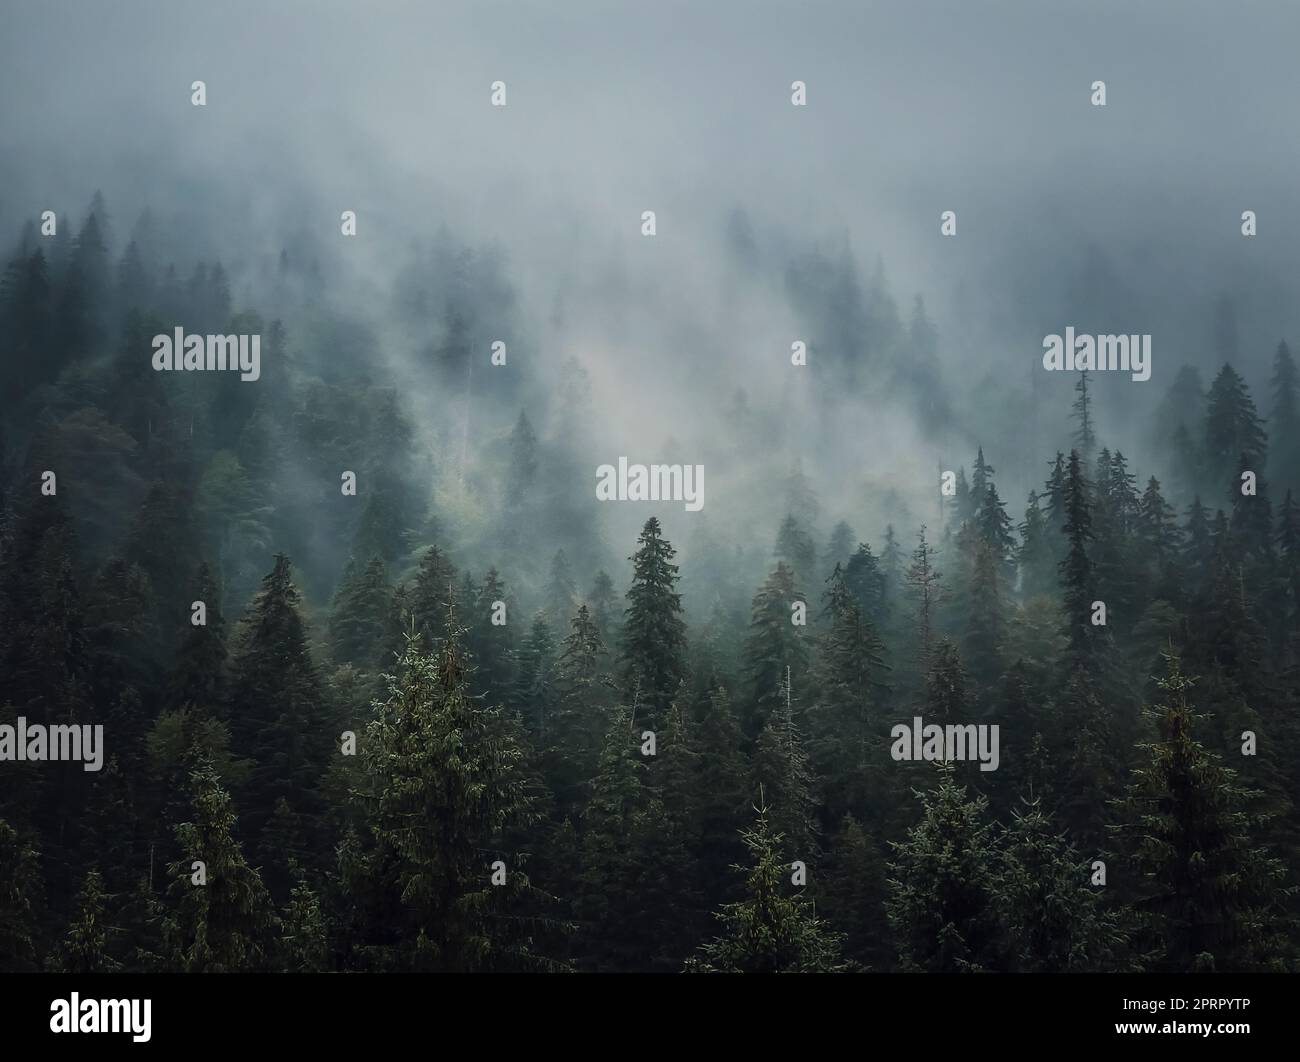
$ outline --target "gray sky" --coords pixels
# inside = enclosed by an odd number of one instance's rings
[[[610,461],[630,449],[703,436],[732,383],[763,399],[800,401],[786,370],[794,319],[778,282],[788,259],[806,251],[851,249],[866,280],[880,257],[904,319],[919,292],[938,323],[945,378],[979,439],[997,439],[1001,469],[1014,474],[1023,449],[1039,450],[1069,405],[1069,379],[1042,380],[1041,336],[1065,328],[1154,334],[1153,381],[1104,391],[1101,421],[1127,449],[1135,411],[1155,402],[1183,363],[1217,368],[1210,321],[1215,298],[1226,292],[1236,302],[1244,373],[1259,393],[1277,339],[1297,339],[1296,278],[1300,6],[1286,3],[1113,2],[679,3],[344,3],[6,2],[0,18],[0,231],[7,239],[48,205],[80,215],[95,188],[105,192],[120,237],[145,205],[153,206],[180,257],[221,254],[239,283],[241,265],[278,252],[286,233],[308,232],[338,253],[359,307],[382,295],[405,248],[447,226],[460,240],[501,253],[541,360],[578,356],[591,371]],[[874,461],[906,476],[928,476],[937,456],[897,413],[874,405],[869,390],[838,455],[817,454],[825,479],[843,484]],[[724,249],[724,222],[734,207],[747,212],[764,256],[757,276],[740,277]],[[1024,425],[979,401],[1001,387],[1037,393],[1040,424]],[[360,236],[344,247],[335,241],[340,209],[359,211]],[[637,232],[641,210],[656,210],[660,235],[648,242]],[[1258,211],[1260,235],[1249,241],[1239,234],[1241,210]],[[958,237],[939,237],[939,212],[958,212]],[[489,107],[489,84],[507,82],[509,106]],[[207,81],[208,107],[190,106],[192,80]],[[808,107],[790,106],[792,80],[808,83]],[[1088,104],[1093,80],[1106,80],[1108,106]],[[566,313],[562,335],[548,322],[559,297]]]

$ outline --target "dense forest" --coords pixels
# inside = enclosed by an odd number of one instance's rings
[[[514,310],[508,366],[493,369],[483,298],[514,306],[507,264],[446,234],[413,251],[392,302],[418,335],[416,360],[444,397],[427,404],[386,374],[366,324],[334,308],[327,267],[290,247],[242,282],[239,306],[223,263],[164,260],[150,213],[120,238],[102,196],[51,237],[30,223],[7,250],[0,292],[0,724],[103,726],[103,768],[8,758],[0,766],[0,969],[79,971],[1171,971],[1296,969],[1300,782],[1300,382],[1290,349],[1239,352],[1227,326],[1215,337],[1228,361],[1206,382],[1194,367],[1163,365],[1164,395],[1145,428],[1151,454],[1123,453],[1106,436],[1101,393],[1083,372],[1028,496],[1007,500],[982,439],[934,473],[930,520],[892,498],[836,490],[824,506],[815,467],[742,391],[718,400],[728,446],[741,455],[773,442],[786,464],[768,491],[773,519],[633,501],[639,535],[612,532],[595,497],[590,374],[576,357],[544,381],[529,377],[523,310]],[[863,284],[852,261],[807,256],[791,263],[783,281],[823,353],[816,384],[829,409],[883,365],[918,419],[935,427],[953,416],[933,361],[939,339],[920,299],[905,325],[881,279]],[[152,370],[150,339],[174,330],[261,335],[261,376]],[[998,725],[997,770],[972,761],[907,762],[892,755],[896,725]],[[1268,360],[1268,391],[1255,400],[1245,379]],[[728,238],[744,243],[746,220],[733,216]]]

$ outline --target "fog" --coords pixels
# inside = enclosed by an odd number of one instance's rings
[[[1069,437],[1074,374],[1043,372],[1042,336],[1064,330],[1153,334],[1152,379],[1100,373],[1094,378],[1100,441],[1137,454],[1138,474],[1165,473],[1147,435],[1152,412],[1181,366],[1197,366],[1206,382],[1228,357],[1256,390],[1264,387],[1272,348],[1296,331],[1293,175],[1300,170],[1300,143],[1286,130],[1300,81],[1292,52],[1300,15],[1277,4],[1091,4],[1071,10],[1031,3],[276,4],[76,3],[10,5],[0,47],[0,231],[7,246],[48,208],[73,232],[96,189],[109,205],[115,259],[148,209],[154,261],[186,275],[196,262],[219,258],[229,273],[234,307],[284,319],[296,357],[321,377],[400,387],[423,451],[450,462],[457,436],[471,465],[525,410],[544,435],[573,443],[573,493],[597,511],[611,555],[619,559],[649,505],[599,507],[591,496],[595,466],[618,459],[704,463],[708,522],[762,556],[784,511],[783,480],[798,461],[819,491],[822,534],[840,517],[873,540],[891,519],[907,531],[938,514],[937,471],[967,465],[982,444],[1014,516]],[[429,377],[419,355],[444,339],[452,299],[470,308],[469,335],[484,357],[466,396]],[[573,358],[587,371],[590,409],[566,436],[565,365]],[[280,252],[319,277],[319,287],[268,295]],[[932,366],[907,337],[917,295],[935,328]],[[661,505],[670,533],[688,540],[698,516]],[[485,351],[494,338],[508,342],[509,367],[489,367]],[[358,236],[340,236],[340,211],[357,211]],[[789,364],[793,341],[809,343],[808,366]],[[1257,212],[1258,236],[1241,236],[1241,211]],[[729,415],[741,390],[750,413],[746,428]],[[793,80],[807,82],[807,107],[790,106]],[[957,212],[957,236],[939,235],[943,210]],[[509,105],[490,106],[490,85],[505,81]],[[657,235],[641,236],[641,211],[656,211]],[[190,105],[193,80],[206,81],[207,106]],[[1106,81],[1107,106],[1089,104],[1096,79]]]

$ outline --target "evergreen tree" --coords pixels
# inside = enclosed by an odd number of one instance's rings
[[[98,869],[92,866],[86,875],[75,902],[73,916],[64,939],[56,948],[47,963],[48,969],[63,973],[98,973],[113,972],[121,967],[110,955],[110,942],[114,932],[108,922],[103,879]]]
[[[996,872],[999,856],[992,825],[986,820],[987,800],[981,797],[970,798],[954,779],[951,768],[941,765],[938,785],[929,793],[918,792],[922,813],[920,822],[909,831],[905,842],[891,842],[894,850],[886,909],[900,948],[900,960],[904,969],[940,972],[974,972],[1004,969],[1007,940],[1000,909],[1001,889]]]
[[[1070,641],[1070,652],[1075,663],[1090,659],[1094,652],[1091,618],[1094,596],[1092,563],[1089,554],[1089,544],[1092,539],[1092,522],[1087,483],[1084,478],[1079,451],[1071,450],[1064,490],[1064,531],[1067,542],[1067,553],[1059,564],[1067,621],[1065,632]]]
[[[268,946],[275,919],[270,900],[257,869],[249,866],[234,835],[236,812],[211,763],[202,761],[191,774],[191,798],[194,819],[176,825],[174,832],[182,857],[170,866],[172,911],[167,919],[165,931],[172,963],[186,972],[234,972],[266,969]],[[202,885],[196,882],[194,874],[204,874]]]
[[[1195,680],[1183,674],[1178,656],[1169,653],[1165,675],[1157,681],[1165,702],[1151,712],[1157,731],[1156,740],[1139,746],[1147,761],[1134,772],[1134,780],[1124,804],[1125,822],[1119,829],[1147,885],[1138,907],[1156,970],[1255,970],[1275,965],[1278,955],[1279,901],[1292,891],[1282,866],[1256,839],[1262,823],[1248,808],[1257,793],[1237,783],[1237,772],[1223,766],[1220,757],[1207,749],[1193,736],[1198,718],[1187,700]]]
[[[750,626],[743,653],[743,665],[747,694],[743,724],[747,737],[754,738],[776,710],[782,696],[780,692],[789,669],[795,679],[800,679],[806,671],[808,656],[804,627],[793,622],[793,607],[796,602],[804,603],[803,594],[795,588],[794,571],[780,561],[756,594],[752,602]]]
[[[631,559],[634,567],[633,583],[627,594],[629,606],[625,611],[622,635],[622,688],[627,701],[635,706],[635,721],[652,729],[661,720],[685,673],[686,640],[680,597],[676,590],[679,567],[671,562],[676,551],[662,535],[659,521],[652,516],[645,524],[638,540],[639,548]]]
[[[201,562],[193,581],[195,600],[204,602],[204,624],[198,624],[188,621],[182,623],[170,688],[170,702],[177,705],[192,704],[213,715],[224,714],[227,649],[225,639],[225,623],[220,604],[220,595],[211,571],[206,562]]]
[[[246,806],[246,830],[256,839],[282,797],[298,812],[316,814],[319,783],[332,750],[333,736],[326,717],[324,697],[307,643],[306,632],[299,610],[301,600],[292,580],[288,558],[280,554],[242,621],[232,667],[231,700],[233,734],[237,751],[256,763],[241,797]]]
[[[1300,375],[1287,345],[1284,341],[1279,343],[1274,360],[1271,383],[1272,395],[1268,433],[1272,441],[1270,467],[1270,475],[1279,491],[1300,491],[1300,415]]]
[[[1030,491],[1024,521],[1018,529],[1022,540],[1016,556],[1021,574],[1021,596],[1027,600],[1054,594],[1056,590],[1056,556],[1048,517],[1040,507],[1038,494]]]
[[[8,972],[35,971],[38,956],[40,933],[37,912],[41,903],[42,892],[37,848],[30,841],[23,839],[7,821],[0,819],[0,968]]]
[[[1213,382],[1208,393],[1205,429],[1205,453],[1208,465],[1207,472],[1221,499],[1237,491],[1235,473],[1244,454],[1249,467],[1262,470],[1267,453],[1267,438],[1244,380],[1230,365],[1225,364]]]
[[[379,703],[360,748],[369,781],[363,798],[364,823],[372,848],[353,846],[343,853],[345,874],[374,907],[377,920],[367,919],[365,953],[378,968],[441,971],[520,968],[538,963],[525,928],[508,917],[511,900],[530,888],[516,856],[507,857],[507,887],[491,885],[493,852],[510,826],[526,827],[537,820],[523,770],[524,751],[499,709],[469,696],[460,630],[452,616],[445,625],[448,633],[436,656],[423,651],[417,637],[408,642],[386,700]]]
[[[1063,835],[1056,833],[1041,806],[1041,800],[1024,801],[1024,810],[1013,813],[1001,852],[1001,895],[1015,948],[1014,968],[1022,972],[1046,972],[1097,971],[1112,966],[1125,943],[1116,915],[1103,906],[1102,892],[1090,885],[1090,868]]]
[[[1072,438],[1078,451],[1085,460],[1095,451],[1097,442],[1094,423],[1091,411],[1091,401],[1088,390],[1088,370],[1080,370],[1078,381],[1074,388],[1079,397],[1075,399],[1072,408],[1077,424]]]
[[[354,560],[350,561],[334,599],[329,626],[331,656],[336,662],[352,664],[363,669],[372,669],[386,664],[388,624],[392,606],[391,591],[383,558],[375,554],[363,567]]]
[[[788,866],[782,863],[780,852],[784,838],[770,826],[766,806],[759,806],[757,822],[741,834],[753,864],[747,871],[745,899],[725,906],[716,915],[723,928],[723,935],[700,947],[696,956],[686,962],[687,972],[755,973],[804,972],[839,972],[850,967],[840,956],[840,940],[813,914],[812,905],[802,894],[786,895]],[[746,868],[737,865],[736,871],[746,872]]]

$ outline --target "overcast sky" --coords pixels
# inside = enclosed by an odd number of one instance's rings
[[[1296,281],[1300,6],[1287,3],[1095,2],[602,3],[568,0],[550,3],[26,2],[7,2],[0,19],[0,236],[50,206],[80,215],[96,187],[104,190],[120,234],[148,204],[197,257],[216,253],[234,264],[278,251],[287,231],[336,235],[340,209],[359,211],[359,240],[345,248],[359,301],[386,286],[397,251],[447,225],[462,241],[499,248],[526,318],[541,324],[561,299],[567,320],[563,351],[587,361],[617,446],[631,435],[665,438],[708,415],[726,378],[762,395],[786,385],[763,367],[765,350],[788,351],[790,313],[761,286],[736,298],[735,266],[722,251],[728,213],[744,209],[772,266],[809,248],[850,249],[867,275],[880,258],[905,317],[919,292],[937,321],[948,378],[963,396],[982,378],[1031,388],[1045,334],[1065,328],[1154,334],[1153,401],[1185,362],[1213,371],[1211,308],[1221,293],[1235,298],[1246,377],[1262,388],[1277,339],[1300,337]],[[1135,395],[1117,393],[1109,418],[1120,435]],[[656,210],[659,234],[652,243],[639,237],[640,212]],[[958,237],[939,237],[939,214],[957,211]],[[1258,211],[1259,236],[1240,236],[1243,209]],[[790,106],[790,82],[807,82],[808,107]],[[508,107],[489,106],[492,81],[507,82]],[[1068,409],[1068,381],[1053,382],[1052,409]],[[207,82],[208,106],[190,106],[190,83]],[[1091,82],[1106,81],[1107,107],[1089,105]]]

